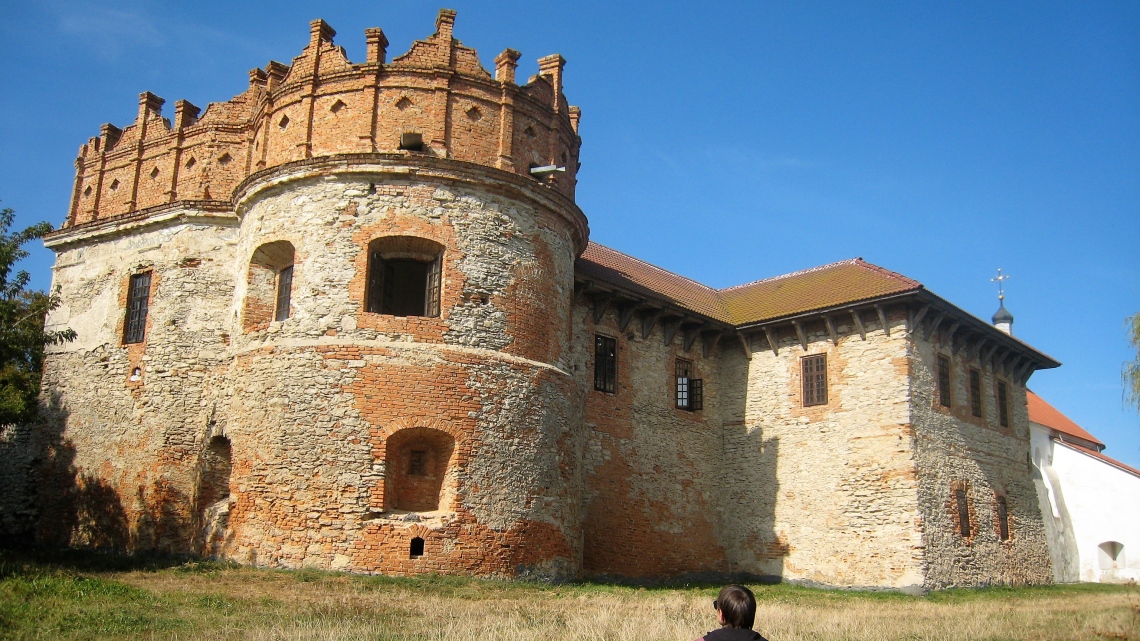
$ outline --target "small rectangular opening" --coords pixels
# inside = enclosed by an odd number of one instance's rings
[[[423,450],[411,450],[409,458],[409,469],[408,474],[411,476],[427,476],[427,463],[426,465],[427,453]]]
[[[411,540],[410,547],[410,553],[409,558],[418,558],[424,556],[424,540],[420,537],[416,537]]]
[[[411,151],[422,151],[423,149],[422,133],[409,132],[401,133],[399,149]]]
[[[949,358],[943,355],[938,355],[937,359],[938,373],[938,384],[939,404],[944,407],[951,407],[951,380],[950,363]]]

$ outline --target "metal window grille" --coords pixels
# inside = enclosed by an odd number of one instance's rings
[[[368,269],[368,276],[366,298],[366,311],[372,313],[381,313],[383,297],[384,271],[384,262],[380,252],[374,251],[370,253]]]
[[[432,317],[438,317],[440,312],[441,270],[442,256],[437,256],[435,260],[430,264],[426,278],[425,309],[425,316]]]
[[[950,360],[945,356],[939,355],[937,360],[938,364],[938,382],[939,402],[942,407],[951,407],[951,391]]]
[[[293,266],[291,265],[282,269],[278,275],[275,318],[276,321],[282,321],[290,317],[291,296],[291,292],[293,276]]]
[[[1008,510],[1007,499],[1003,496],[997,496],[997,508],[999,532],[1000,541],[1006,541],[1010,538],[1009,533]]]
[[[130,279],[127,306],[127,319],[124,330],[124,343],[127,344],[144,342],[145,334],[146,320],[148,312],[151,277],[151,273],[147,273],[132,275]]]
[[[416,316],[439,317],[441,308],[440,299],[441,289],[442,255],[431,261],[400,259],[386,260],[379,250],[369,253],[368,276],[365,299],[365,311],[372,313],[393,314],[400,316]]]
[[[427,476],[427,467],[426,463],[427,455],[426,451],[422,450],[411,450],[409,457],[409,463],[408,474],[411,476]]]
[[[974,417],[982,417],[981,383],[981,378],[979,370],[975,369],[971,369],[969,374],[970,382],[971,412]]]
[[[1008,406],[1008,400],[1007,387],[1005,382],[999,381],[997,384],[997,389],[999,418],[999,422],[1002,427],[1009,427]]]
[[[971,531],[968,501],[965,489],[957,489],[955,492],[959,524],[959,529],[962,536],[967,538],[971,536]]]
[[[803,406],[823,405],[827,403],[827,375],[826,354],[822,354],[802,358]]]
[[[691,393],[690,389],[691,367],[691,363],[681,359],[677,359],[675,366],[675,397],[676,407],[680,409],[691,409]]]
[[[594,390],[615,393],[616,371],[616,340],[605,336],[596,335],[595,339]]]

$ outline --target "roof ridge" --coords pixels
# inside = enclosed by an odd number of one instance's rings
[[[717,290],[720,293],[722,293],[764,283],[790,278],[831,268],[847,264],[857,264],[861,262],[868,264],[860,257],[856,257],[793,272],[761,279]]]
[[[654,270],[668,274],[685,280],[707,290],[714,295],[718,294],[719,290],[688,277],[681,275],[620,251],[591,240],[587,244],[593,245],[620,255]]]

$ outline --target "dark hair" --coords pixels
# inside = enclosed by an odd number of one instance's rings
[[[756,601],[754,595],[747,587],[740,585],[728,585],[721,590],[716,601],[716,607],[722,613],[726,625],[733,628],[751,629],[754,623],[756,608]]]

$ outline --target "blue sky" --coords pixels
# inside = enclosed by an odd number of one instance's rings
[[[1018,336],[1064,363],[1063,368],[1034,374],[1029,386],[1110,446],[1106,453],[1140,468],[1140,417],[1122,404],[1121,365],[1130,356],[1123,322],[1140,304],[1140,2],[777,3],[773,2],[448,2],[458,13],[456,36],[479,51],[485,66],[506,46],[523,51],[520,78],[536,72],[536,58],[556,51],[567,57],[566,93],[583,111],[579,203],[590,219],[592,239],[719,288],[857,256],[909,276],[978,317],[989,319],[997,304],[992,277],[999,266],[1011,275],[1006,292]],[[0,205],[16,208],[20,225],[45,219],[58,226],[66,214],[77,148],[105,122],[126,125],[134,119],[141,90],[197,104],[225,100],[246,88],[248,70],[274,59],[288,62],[308,41],[308,21],[320,16],[334,26],[351,59],[364,59],[363,29],[382,26],[396,55],[432,31],[439,4],[423,2],[155,2],[119,0],[68,2],[48,0],[0,5]],[[49,284],[52,254],[40,247],[26,265],[40,288]]]

